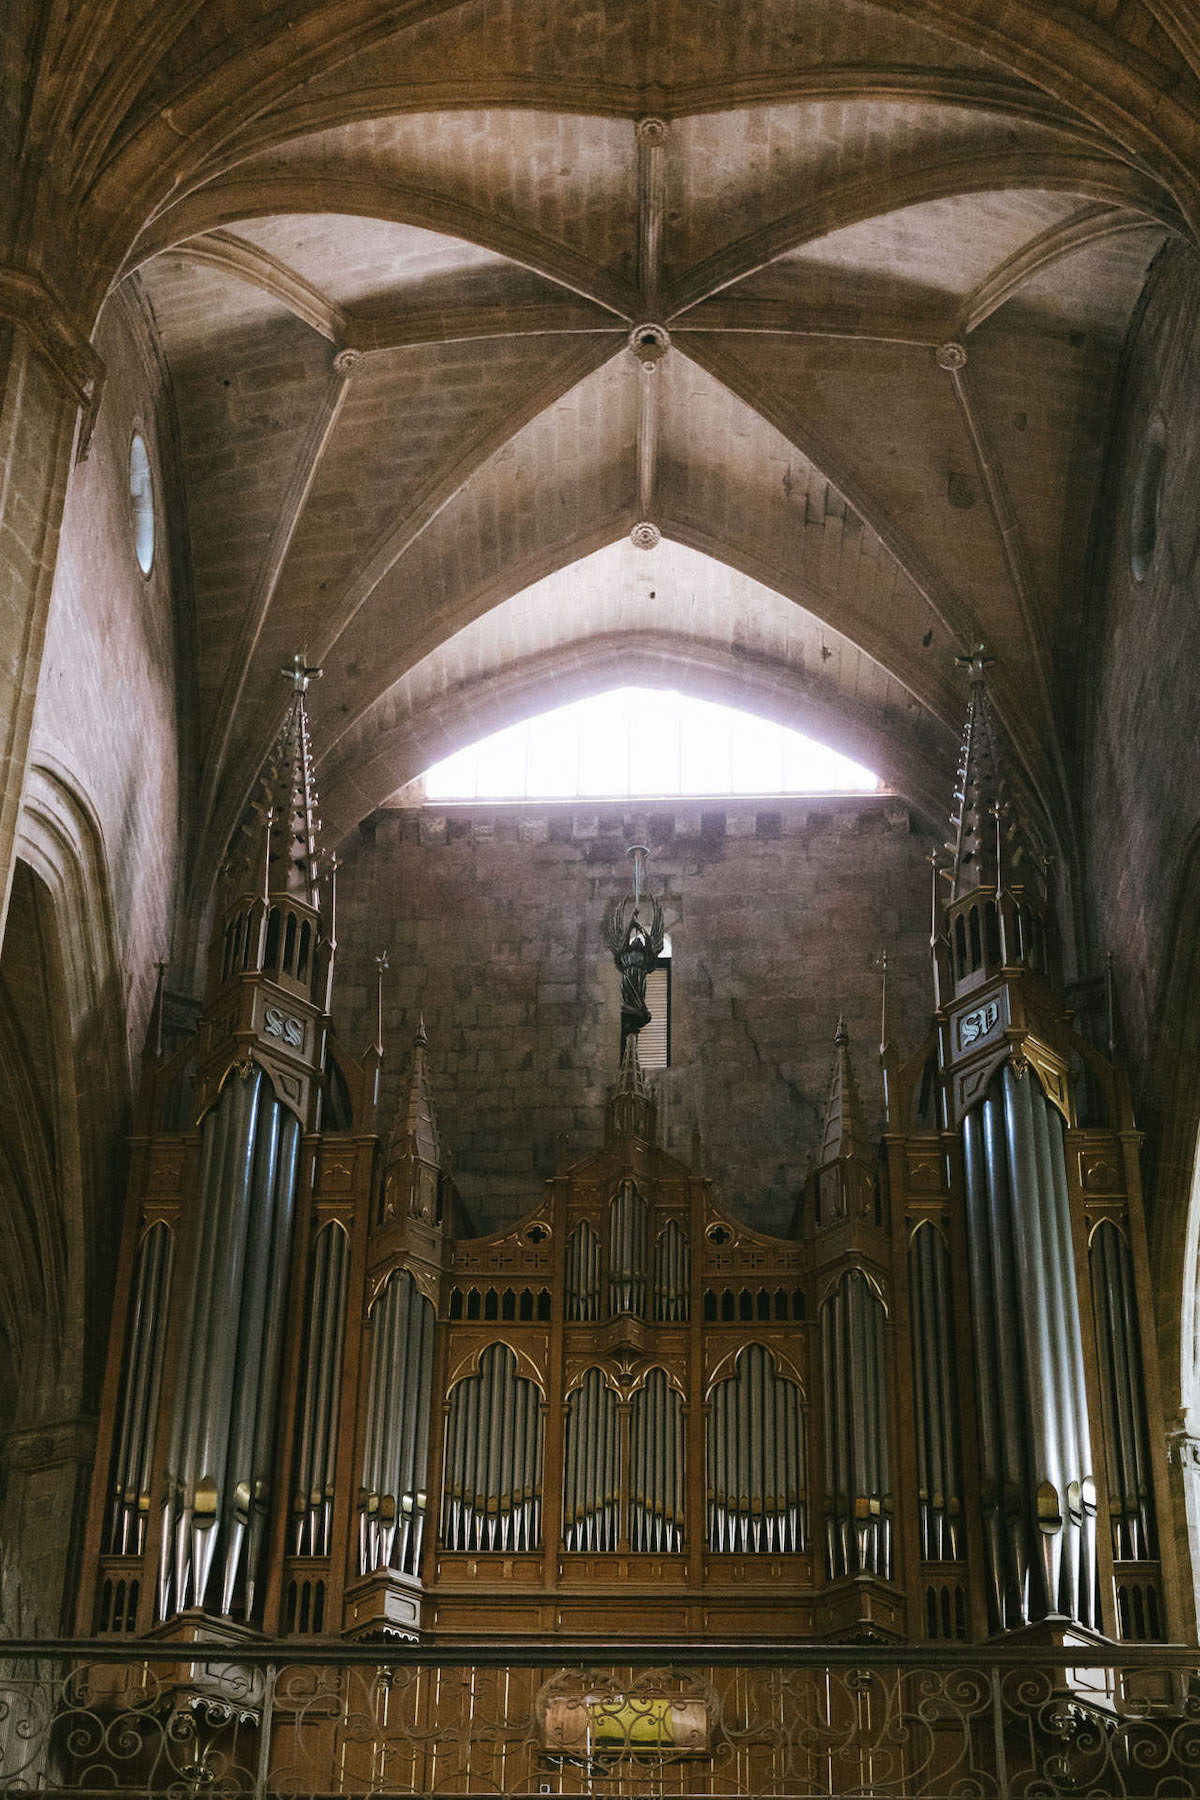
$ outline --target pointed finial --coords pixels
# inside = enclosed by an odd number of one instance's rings
[[[329,900],[328,941],[331,954],[337,949],[337,876],[342,866],[342,859],[332,852],[326,860],[326,867],[329,879]]]
[[[272,830],[275,816],[273,805],[267,804],[264,814],[262,883],[261,895],[265,907],[269,899],[271,854],[272,850]]]
[[[308,665],[304,653],[297,651],[293,656],[289,664],[281,668],[280,674],[293,682],[293,691],[297,694],[306,694],[311,680],[320,679],[323,675],[323,668]]]
[[[882,1076],[882,1091],[884,1120],[886,1127],[891,1125],[891,1071],[894,1057],[889,1010],[889,985],[888,980],[890,965],[889,951],[885,946],[877,962],[881,972],[881,1000],[879,1053]]]
[[[887,1046],[890,1040],[888,1002],[889,1004],[888,977],[890,964],[889,953],[886,947],[881,952],[878,963],[881,973],[881,1053]]]
[[[415,1037],[415,1043],[423,1047],[427,1047],[428,1043],[428,1037],[422,1009],[419,1015],[417,1031]]]
[[[306,698],[309,683],[321,674],[298,653],[281,673],[293,684],[290,702],[271,749],[264,760],[242,830],[240,847],[230,861],[243,893],[257,890],[264,900],[283,894],[318,911],[319,815]]]
[[[439,1164],[441,1155],[440,1140],[429,1082],[426,1054],[428,1042],[422,1017],[414,1038],[407,1079],[402,1085],[398,1098],[391,1140],[392,1152],[407,1148],[427,1163],[433,1165]]]
[[[618,1093],[644,1095],[646,1091],[645,1082],[640,1063],[637,1033],[631,1032],[626,1038],[621,1064],[618,1086]]]
[[[987,653],[985,644],[981,641],[971,650],[956,657],[957,663],[969,669],[972,687],[986,685],[986,669],[995,662],[995,658]]]
[[[380,1057],[383,1053],[383,978],[390,965],[389,951],[385,950],[375,956],[374,960],[377,972],[377,983],[376,1032],[375,1041],[372,1047]]]
[[[1001,802],[999,761],[985,673],[992,660],[981,643],[970,652],[956,658],[970,672],[971,688],[960,751],[951,824],[951,901],[980,886],[997,884],[995,829],[988,830],[993,808]]]
[[[834,1054],[822,1133],[819,1162],[823,1165],[837,1158],[857,1157],[868,1161],[866,1132],[849,1050],[850,1040],[844,1017],[840,1015],[834,1037]]]
[[[942,853],[936,846],[926,858],[931,867],[931,929],[930,942],[931,946],[936,945],[940,934],[941,926],[941,899],[939,885],[939,876],[945,876],[947,872],[942,864]]]

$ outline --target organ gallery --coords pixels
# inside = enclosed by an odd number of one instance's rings
[[[1172,1636],[1173,1546],[1161,1529],[1165,1482],[1138,1172],[1138,1138],[1111,1045],[1089,1041],[1065,1009],[1050,875],[1007,783],[981,652],[974,653],[948,845],[932,864],[932,1019],[926,1041],[896,1045],[883,995],[882,1130],[873,1129],[844,1025],[832,1019],[825,1114],[791,1235],[767,1235],[723,1203],[710,1178],[662,1146],[653,1078],[638,1058],[647,968],[662,945],[662,921],[643,847],[634,850],[635,886],[590,950],[620,992],[623,1026],[599,1150],[561,1163],[532,1210],[491,1236],[473,1233],[440,1132],[423,1025],[415,1036],[394,1117],[380,1116],[384,966],[376,1041],[359,1056],[331,1036],[337,943],[336,868],[320,860],[306,693],[312,672],[297,658],[290,709],[228,869],[199,1037],[146,1058],[77,1623],[82,1636],[387,1641],[575,1636],[971,1644],[1022,1634],[1048,1644],[1159,1640]]]

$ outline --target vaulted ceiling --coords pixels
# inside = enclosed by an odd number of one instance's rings
[[[851,0],[474,0],[452,6],[177,4],[81,10],[108,18],[110,75],[72,98],[78,181],[108,249],[107,281],[135,285],[157,332],[176,411],[196,631],[197,869],[214,870],[285,703],[277,671],[299,645],[326,670],[312,698],[326,825],[334,840],[456,741],[625,674],[743,700],[862,756],[929,811],[942,807],[964,697],[955,654],[982,637],[996,656],[996,698],[1029,782],[1072,852],[1073,733],[1088,612],[1088,558],[1121,343],[1154,252],[1195,217],[1197,87],[1187,0],[1141,5],[856,4]]]

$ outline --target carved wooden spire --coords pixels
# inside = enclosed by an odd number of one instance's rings
[[[1028,868],[1032,862],[1031,849],[1020,814],[1009,795],[987,684],[986,670],[994,661],[981,643],[957,661],[970,671],[970,695],[960,754],[951,823],[950,900],[952,904],[981,888],[997,889],[1023,864]]]
[[[811,1165],[809,1180],[813,1228],[819,1232],[846,1219],[876,1224],[874,1160],[850,1055],[850,1041],[844,1018],[839,1018],[834,1041],[834,1052],[821,1138]]]
[[[646,1083],[640,1064],[637,1033],[632,1031],[625,1039],[619,1078],[609,1104],[609,1137],[635,1138],[648,1143],[654,1141],[655,1123],[655,1105]]]
[[[849,1051],[849,1037],[843,1016],[839,1017],[834,1042],[835,1047],[818,1160],[818,1167],[839,1158],[855,1157],[869,1164],[871,1160],[867,1133]]]
[[[434,1227],[442,1226],[442,1149],[434,1109],[426,1056],[428,1041],[422,1017],[415,1037],[408,1073],[400,1090],[387,1152],[381,1221],[385,1225],[407,1218],[417,1218]]]
[[[992,661],[980,643],[968,656],[957,659],[970,670],[970,696],[962,740],[951,824],[951,898],[955,900],[982,885],[997,885],[996,816],[1002,801],[995,731],[986,681],[986,669]]]
[[[269,892],[297,898],[316,909],[318,905],[317,876],[319,824],[306,698],[310,681],[320,677],[322,670],[307,666],[302,655],[296,654],[290,667],[281,671],[293,681],[292,701],[282,728],[262,773],[259,803],[260,812],[268,819],[267,883]]]
[[[226,870],[232,896],[257,892],[263,900],[288,898],[319,912],[317,878],[320,824],[306,698],[310,682],[320,677],[322,670],[308,666],[299,652],[281,673],[293,683],[291,700],[283,724],[261,768],[242,831]]]
[[[407,1078],[399,1093],[391,1137],[391,1155],[407,1152],[432,1165],[439,1165],[441,1147],[429,1079],[427,1057],[428,1038],[422,1016],[418,1024]]]

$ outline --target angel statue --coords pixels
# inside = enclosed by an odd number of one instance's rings
[[[658,900],[647,900],[639,895],[626,895],[623,899],[610,903],[604,916],[603,934],[621,976],[622,1047],[629,1035],[639,1033],[652,1017],[645,999],[647,976],[661,954],[665,937],[662,910]],[[650,908],[650,922],[646,924],[641,915],[647,903]]]

